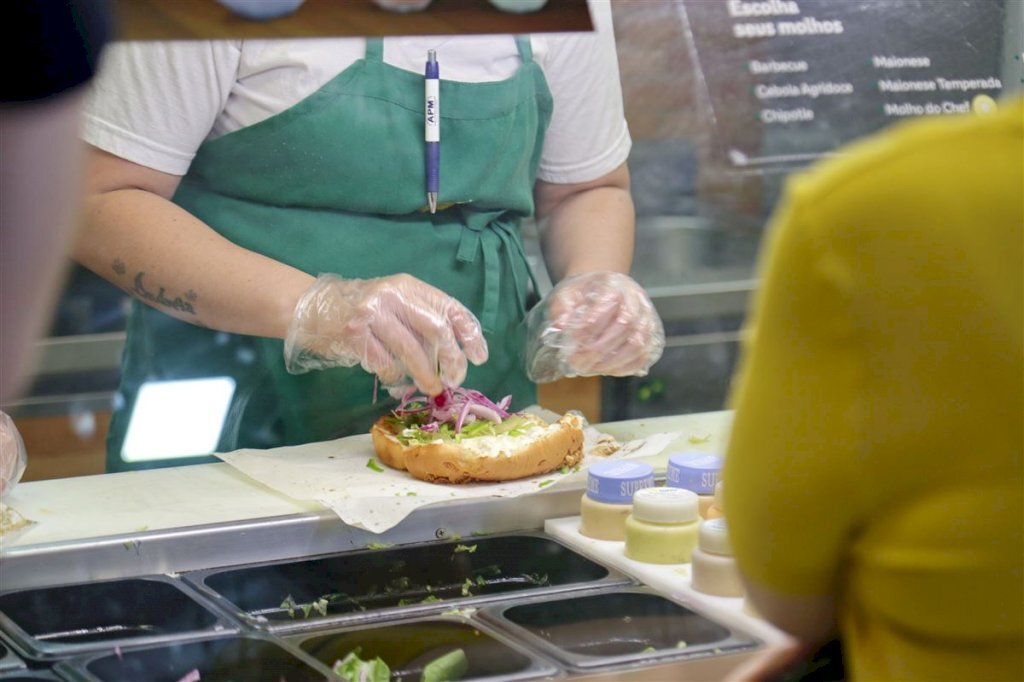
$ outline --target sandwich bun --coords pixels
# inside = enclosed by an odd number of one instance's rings
[[[475,481],[503,481],[525,478],[553,471],[565,466],[574,466],[582,460],[583,441],[582,418],[574,414],[567,414],[551,425],[536,417],[526,416],[528,423],[525,428],[517,428],[519,435],[487,435],[463,438],[457,441],[441,439],[425,443],[404,443],[399,438],[401,426],[385,417],[374,423],[371,434],[376,454],[384,463],[393,468],[407,471],[417,479],[438,483],[465,483]]]

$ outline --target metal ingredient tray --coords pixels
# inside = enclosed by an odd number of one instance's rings
[[[607,589],[486,607],[478,613],[480,618],[553,658],[574,672],[590,672],[636,666],[651,665],[680,660],[737,653],[758,647],[760,643],[743,633],[735,632],[645,587]]]
[[[294,632],[326,627],[408,618],[455,608],[538,594],[555,594],[606,585],[630,583],[630,579],[595,562],[541,533],[518,533],[440,542],[436,541],[302,559],[194,572],[182,576],[218,606],[251,626],[273,632]]]
[[[24,663],[4,641],[0,638],[0,673],[4,673],[10,671],[22,670],[26,667]]]
[[[465,652],[469,667],[465,675],[458,679],[465,681],[505,682],[550,677],[560,674],[560,669],[549,661],[487,625],[463,615],[445,614],[407,621],[387,623],[376,627],[340,629],[288,637],[287,641],[329,667],[356,649],[365,661],[379,656],[391,669],[391,682],[420,682],[424,665],[459,648]]]
[[[47,661],[98,651],[105,651],[220,635],[228,635],[238,631],[239,626],[203,603],[191,588],[168,576],[145,577],[10,591],[0,594],[0,626],[20,654],[32,660]]]
[[[196,670],[202,682],[280,682],[283,678],[289,682],[319,682],[336,679],[316,661],[304,655],[288,644],[263,634],[254,633],[243,635],[169,644],[127,651],[118,654],[110,653],[63,662],[57,665],[58,672],[74,682],[178,682],[191,671]]]
[[[34,670],[32,671],[24,670],[15,671],[0,673],[0,681],[5,682],[37,682],[42,681],[59,682],[64,679],[49,671],[43,670]]]

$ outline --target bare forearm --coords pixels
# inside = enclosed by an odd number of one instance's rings
[[[285,336],[295,303],[315,278],[296,269],[240,247],[225,239],[201,221],[163,197],[141,189],[119,189],[95,194],[87,199],[86,221],[74,255],[79,262],[135,297],[163,312],[190,323],[228,332],[278,338]]]
[[[538,214],[541,220],[541,244],[550,275],[555,282],[569,276],[586,272],[609,271],[628,273],[632,263],[635,234],[635,212],[629,189],[628,170],[623,166],[591,186],[586,184],[573,190],[555,185],[541,184],[538,189]]]

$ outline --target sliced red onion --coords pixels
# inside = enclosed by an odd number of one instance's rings
[[[509,394],[496,404],[478,390],[459,388],[446,388],[440,394],[432,397],[416,394],[414,388],[407,391],[394,412],[399,417],[414,415],[426,415],[434,426],[429,429],[419,428],[430,431],[436,430],[440,424],[454,422],[454,432],[459,433],[464,425],[480,418],[499,423],[510,415],[508,411],[512,398]]]
[[[472,404],[467,401],[463,406],[461,411],[457,419],[454,429],[455,433],[461,432],[462,427],[467,414],[472,406]]]
[[[486,406],[479,404],[467,403],[469,411],[471,414],[481,418],[486,419],[497,424],[500,424],[502,420],[502,416],[497,412]]]

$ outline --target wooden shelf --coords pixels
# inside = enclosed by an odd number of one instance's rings
[[[118,40],[153,40],[391,36],[406,35],[505,34],[587,31],[593,30],[586,0],[549,0],[543,8],[535,12],[519,14],[500,11],[485,0],[435,0],[424,10],[405,14],[384,10],[370,0],[307,0],[291,15],[268,21],[250,20],[235,14],[214,0],[114,0],[113,6]]]

